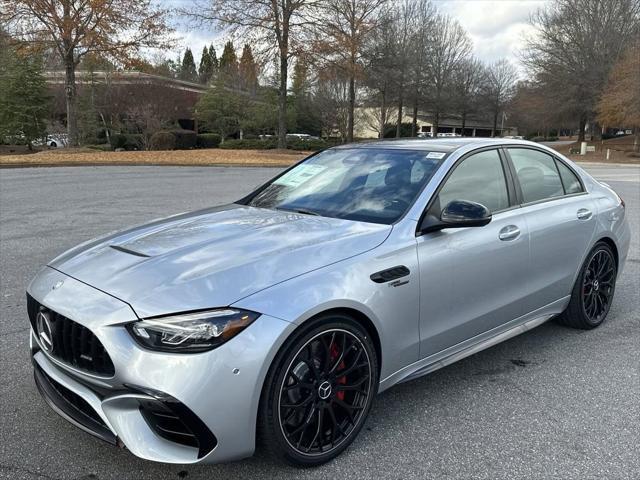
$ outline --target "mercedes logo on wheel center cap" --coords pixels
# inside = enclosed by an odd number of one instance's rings
[[[318,394],[320,398],[320,399],[325,400],[330,396],[332,392],[332,388],[331,384],[327,381],[323,381],[325,382],[321,383],[318,389]]]
[[[53,348],[52,338],[53,338],[51,322],[47,313],[41,311],[38,314],[36,320],[37,331],[39,340],[42,347],[46,352],[51,352]]]

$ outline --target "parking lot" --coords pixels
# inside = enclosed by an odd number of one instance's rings
[[[591,166],[587,168],[598,178],[610,184],[625,200],[633,232],[631,251],[607,322],[596,331],[577,331],[549,323],[418,380],[397,386],[378,397],[365,427],[351,448],[335,461],[315,469],[299,470],[279,464],[259,452],[255,457],[229,464],[205,466],[164,465],[146,462],[83,433],[52,412],[41,399],[34,385],[28,351],[28,328],[24,292],[27,283],[37,270],[57,253],[94,236],[162,216],[233,201],[279,171],[272,168],[176,167],[83,167],[0,169],[0,284],[1,290],[0,343],[0,477],[15,479],[112,479],[355,478],[467,478],[490,479],[515,478],[640,479],[640,166]]]

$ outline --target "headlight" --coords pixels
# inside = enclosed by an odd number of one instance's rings
[[[235,336],[259,317],[258,313],[238,309],[227,308],[200,312],[174,315],[165,317],[141,320],[128,324],[127,328],[136,340],[145,347],[156,350],[174,352],[199,352],[213,349]]]

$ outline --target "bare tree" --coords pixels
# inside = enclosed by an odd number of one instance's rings
[[[408,82],[409,68],[409,64],[411,60],[413,43],[412,40],[414,33],[416,4],[414,0],[403,0],[397,5],[396,12],[395,26],[396,34],[396,43],[395,54],[397,59],[396,68],[397,113],[396,137],[401,137],[401,128],[404,110],[405,94],[405,89]]]
[[[377,24],[377,14],[381,8],[388,0],[323,0],[321,11],[321,20],[318,24],[318,32],[317,50],[325,59],[341,68],[345,71],[349,83],[348,94],[347,141],[353,141],[355,102],[356,98],[356,80],[361,78],[362,64],[362,56],[367,38],[375,29]]]
[[[338,133],[342,141],[346,140],[348,136],[349,119],[349,79],[344,70],[335,66],[331,65],[319,71],[315,89],[315,98],[314,105],[318,112],[321,120],[324,137],[328,137]]]
[[[485,93],[488,106],[492,114],[493,121],[492,126],[492,137],[496,137],[498,120],[500,113],[504,114],[504,108],[515,92],[515,86],[518,76],[515,68],[507,59],[502,59],[490,65],[487,70],[485,85]]]
[[[380,16],[376,33],[369,38],[364,50],[365,65],[364,69],[365,75],[364,80],[367,96],[367,104],[374,105],[379,105],[378,113],[369,116],[367,123],[374,121],[378,124],[371,127],[378,132],[379,138],[383,138],[385,126],[388,122],[391,114],[391,103],[395,94],[395,84],[397,68],[396,41],[397,36],[395,12],[390,9],[385,9]]]
[[[548,94],[557,96],[557,105],[572,111],[578,121],[579,140],[583,142],[586,122],[594,117],[594,108],[612,67],[619,58],[625,47],[629,45],[640,30],[640,0],[557,0],[550,5],[533,15],[530,21],[537,31],[529,40],[523,58],[533,77],[545,85]]]
[[[137,56],[144,47],[168,47],[170,43],[166,10],[154,7],[151,0],[0,0],[1,19],[6,21],[15,36],[27,41],[40,43],[55,49],[64,64],[67,117],[67,126],[70,144],[78,145],[78,123],[76,77],[76,69],[83,57],[89,54],[107,57],[124,63],[132,56]]]
[[[438,130],[440,117],[450,105],[450,89],[454,72],[470,56],[472,45],[468,35],[458,22],[446,15],[439,14],[434,21],[429,40],[429,52],[427,70],[427,78],[428,84],[425,93],[426,98],[433,117],[433,126],[436,136]]]
[[[412,36],[409,47],[410,55],[410,61],[408,65],[408,73],[409,77],[407,86],[410,93],[410,99],[413,108],[412,115],[412,124],[411,135],[416,137],[417,131],[417,121],[419,106],[423,99],[427,85],[426,75],[429,58],[430,47],[433,27],[437,17],[435,9],[429,0],[414,0],[414,7],[411,13],[413,20],[411,26]]]
[[[480,91],[486,75],[486,71],[482,63],[478,60],[474,58],[469,58],[464,60],[461,64],[455,71],[453,77],[453,91],[454,95],[453,102],[453,106],[456,112],[460,115],[461,121],[461,131],[463,137],[465,133],[466,122],[468,114],[473,113],[478,107]]]
[[[278,62],[278,148],[286,148],[287,106],[287,92],[289,61],[301,46],[304,33],[311,24],[310,13],[319,0],[201,0],[189,9],[180,12],[200,22],[209,23],[230,28],[235,32],[253,36],[258,44],[263,43],[269,47],[276,49]]]

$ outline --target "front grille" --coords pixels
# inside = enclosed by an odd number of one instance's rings
[[[70,366],[82,371],[103,376],[114,376],[114,366],[107,352],[99,340],[88,328],[49,309],[40,304],[27,293],[27,306],[29,318],[34,332],[38,336],[37,316],[41,312],[47,316],[51,327],[51,342],[52,346],[47,353],[58,360]]]

